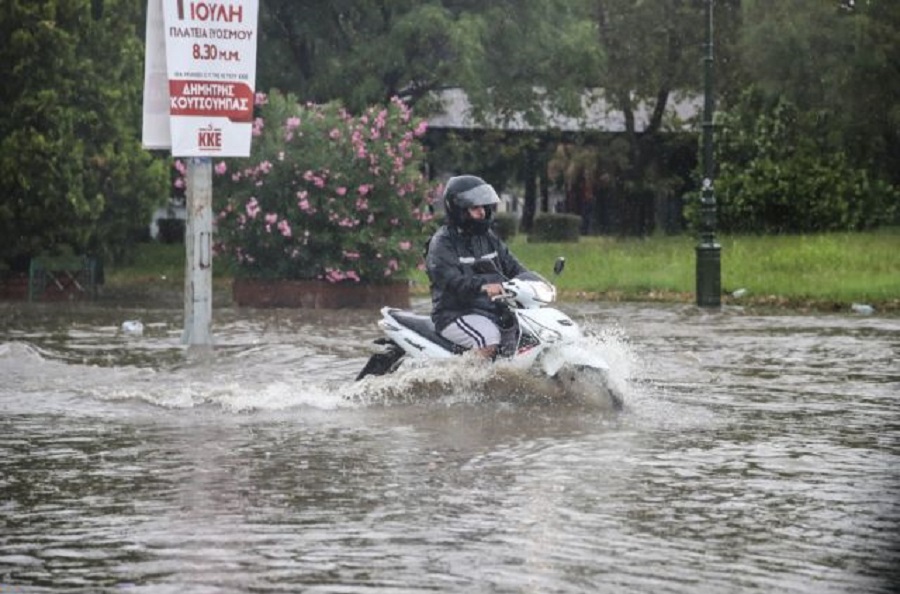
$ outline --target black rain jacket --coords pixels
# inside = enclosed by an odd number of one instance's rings
[[[455,319],[463,315],[477,313],[498,321],[500,310],[480,288],[485,284],[498,283],[528,271],[513,255],[504,242],[491,230],[484,234],[476,235],[465,233],[457,228],[444,225],[429,240],[426,257],[426,269],[430,281],[433,311],[431,316],[436,328],[440,332]],[[496,271],[488,272],[490,260],[502,271],[503,277]]]

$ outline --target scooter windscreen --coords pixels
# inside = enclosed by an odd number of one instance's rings
[[[556,297],[556,288],[542,276],[536,272],[528,271],[518,275],[512,280],[523,290],[527,289],[531,294],[530,296],[534,301],[542,303],[551,303],[555,301]]]

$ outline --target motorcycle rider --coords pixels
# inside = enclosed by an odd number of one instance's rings
[[[499,345],[505,343],[516,331],[514,321],[503,315],[504,310],[490,299],[503,293],[501,282],[527,271],[491,228],[494,212],[500,201],[494,188],[478,176],[460,175],[449,179],[442,194],[446,216],[444,225],[433,235],[428,244],[426,255],[426,269],[430,281],[433,311],[431,316],[437,331],[446,338],[487,358],[497,357]]]

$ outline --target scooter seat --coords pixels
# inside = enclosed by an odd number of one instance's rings
[[[391,316],[399,323],[420,335],[430,341],[456,354],[465,352],[465,348],[447,339],[439,334],[435,329],[434,324],[430,316],[418,314],[399,309],[392,308],[388,310]]]

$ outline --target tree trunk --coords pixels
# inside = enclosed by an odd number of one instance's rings
[[[537,157],[535,149],[527,148],[525,154],[524,175],[525,194],[522,219],[520,225],[524,232],[530,232],[532,228],[537,205],[537,178],[538,174],[537,167]]]

